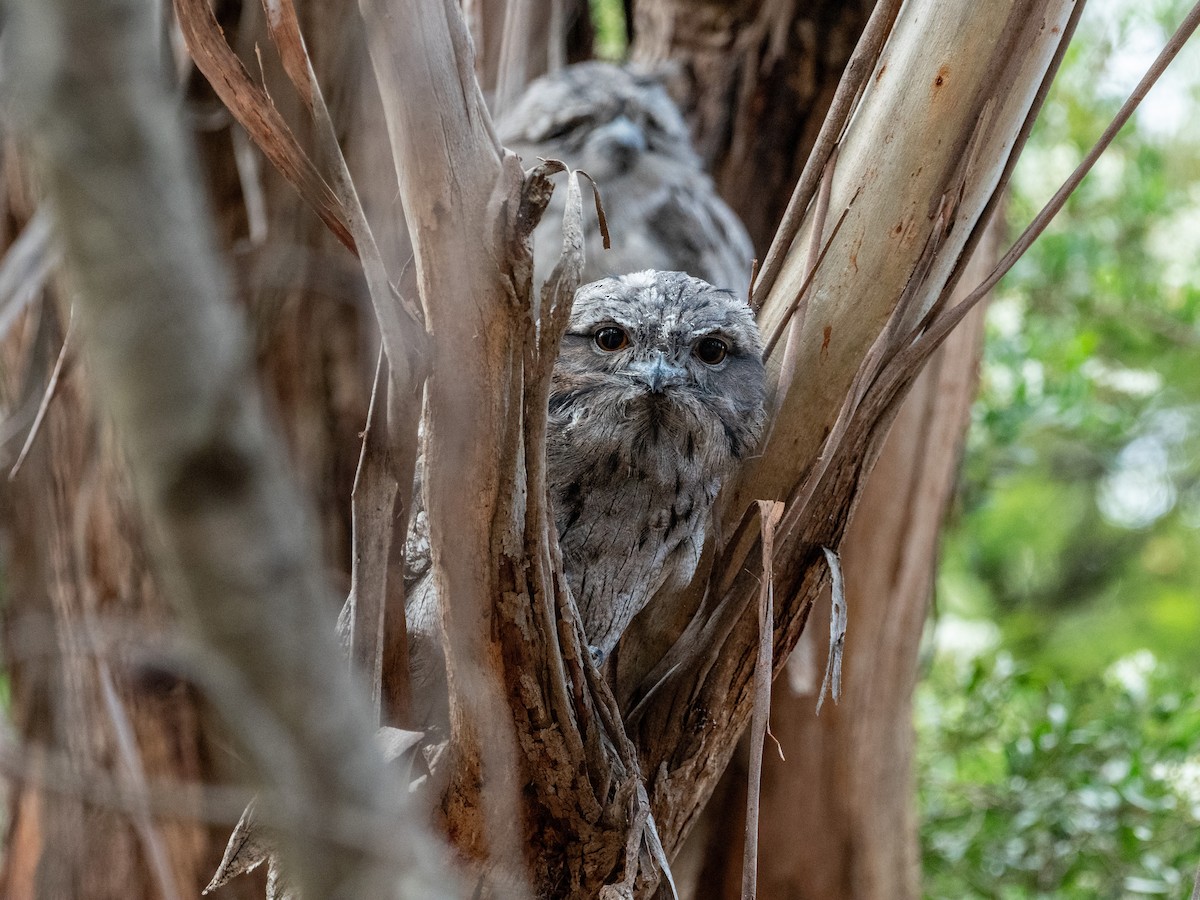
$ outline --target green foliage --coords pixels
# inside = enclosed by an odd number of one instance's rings
[[[1200,45],[1185,52],[1045,234],[1003,283],[990,313],[979,401],[975,407],[957,519],[947,536],[939,602],[966,616],[999,616],[1009,648],[1038,668],[1075,680],[1144,645],[1182,664],[1196,653],[1186,635],[1200,630],[1200,603],[1190,596],[1200,582],[1200,202],[1200,120],[1189,113],[1200,94]],[[1012,234],[1024,226],[1077,164],[1190,4],[1177,0],[1100,0],[1089,5],[1051,96],[1015,174],[1007,221]]]
[[[1200,614],[1200,121],[1200,44],[1186,50],[1053,224],[1002,284],[990,312],[979,399],[974,410],[959,502],[944,544],[937,602],[948,626],[961,618],[996,621],[1000,650],[966,663],[938,655],[917,699],[925,887],[931,898],[1119,898],[1187,896],[1200,854],[1200,682],[1196,664]],[[1077,164],[1187,10],[1186,0],[1092,0],[1014,179],[1006,220],[1012,236],[1024,227]]]
[[[1061,682],[1045,680],[1004,653],[968,662],[939,656],[917,695],[925,894],[931,898],[972,898],[1088,900],[1187,895],[1200,850],[1200,678],[1188,681],[1142,652],[1116,662],[1104,676],[1068,687]]]
[[[624,4],[619,0],[589,0],[589,9],[593,27],[595,31],[595,56],[602,59],[619,61],[624,58],[627,48],[627,28]]]

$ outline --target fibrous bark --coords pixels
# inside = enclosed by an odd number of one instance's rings
[[[70,650],[85,622],[122,642],[101,641],[96,657],[108,656],[115,690],[135,733],[147,778],[153,783],[196,785],[167,806],[169,816],[157,820],[177,883],[193,894],[206,884],[219,863],[237,803],[211,804],[198,785],[222,786],[237,775],[228,737],[184,672],[144,658],[144,646],[172,633],[173,615],[149,570],[140,516],[135,513],[123,459],[106,426],[96,426],[91,373],[79,358],[77,329],[58,386],[25,465],[2,492],[4,529],[11,543],[7,587],[5,663],[13,682],[13,710],[22,736],[67,747],[67,733],[89,734],[95,750],[72,738],[70,763],[96,785],[117,765],[112,721],[95,689],[97,660]],[[375,340],[360,267],[285,179],[252,148],[200,77],[192,77],[184,106],[200,149],[200,166],[219,225],[218,241],[236,269],[236,287],[253,330],[256,358],[289,446],[288,462],[319,511],[322,558],[335,578],[350,575],[350,492],[367,403]],[[106,897],[115,883],[121,897],[159,898],[163,893],[125,806],[66,785],[63,796],[46,795],[24,762],[14,774],[27,779],[11,797],[10,852],[5,855],[4,896],[25,897],[33,882],[21,880],[41,867],[71,874],[76,888],[63,896]],[[305,3],[301,11],[321,83],[325,86],[377,235],[398,255],[393,184],[377,184],[374,175],[391,171],[372,164],[371,154],[382,145],[368,137],[382,117],[363,63],[361,23],[354,10]],[[17,333],[5,348],[5,408],[36,402],[63,336],[50,307],[34,313],[19,333],[33,335],[32,364],[22,363],[27,343]],[[254,48],[268,43],[259,4],[221,3],[216,10],[227,36],[256,71]],[[275,104],[303,143],[311,144],[299,106],[270,53],[260,56]],[[45,825],[52,819],[42,805],[52,799],[55,817],[94,824],[76,831],[80,842],[45,844]],[[16,154],[7,154],[9,215],[19,223],[32,213],[19,179]],[[262,897],[261,881],[251,876],[216,890],[218,898]],[[53,699],[75,713],[70,720],[48,716]],[[329,622],[340,601],[330,597]]]
[[[695,144],[720,191],[745,223],[761,256],[770,242],[832,98],[833,93],[874,3],[870,0],[638,0],[633,4],[635,36],[630,57],[639,65],[663,67],[691,127]]]

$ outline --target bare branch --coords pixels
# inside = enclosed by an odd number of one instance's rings
[[[356,252],[344,209],[298,142],[263,88],[253,82],[238,58],[226,42],[206,0],[175,0],[175,12],[191,56],[219,96],[267,157],[347,248]]]
[[[750,771],[748,780],[742,880],[742,900],[753,900],[756,896],[758,857],[758,835],[763,752],[771,705],[771,685],[774,673],[773,656],[774,596],[773,574],[774,564],[774,532],[784,509],[780,501],[758,501],[763,534],[762,547],[763,573],[758,606],[759,639],[754,678],[754,707],[750,738]]]

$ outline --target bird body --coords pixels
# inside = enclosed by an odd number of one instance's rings
[[[601,280],[579,289],[553,375],[549,404],[547,472],[565,573],[581,616],[588,642],[601,658],[609,653],[633,617],[661,591],[682,589],[694,574],[711,520],[712,506],[723,481],[757,441],[763,424],[764,373],[761,340],[748,304],[738,296],[681,272],[643,272]]]
[[[554,158],[588,173],[600,188],[612,237],[612,248],[604,251],[598,226],[590,223],[585,234],[585,280],[649,269],[686,271],[716,286],[746,294],[754,250],[742,223],[716,192],[690,142],[686,123],[664,88],[654,77],[608,63],[592,62],[570,66],[533,81],[515,105],[496,122],[501,141],[531,166],[539,158]],[[538,277],[545,277],[559,252],[564,197],[558,191],[533,239]]]

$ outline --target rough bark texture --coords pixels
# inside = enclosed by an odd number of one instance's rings
[[[163,879],[199,890],[221,858],[223,829],[184,819],[162,819],[140,834],[132,816],[88,799],[86,786],[104,779],[129,784],[119,744],[122,727],[133,729],[144,778],[197,784],[229,781],[229,751],[211,740],[205,709],[195,692],[175,674],[136,662],[115,638],[136,627],[151,641],[169,614],[156,580],[149,575],[140,517],[109,430],[90,423],[93,404],[86,370],[73,352],[39,436],[18,476],[0,494],[10,557],[6,569],[4,657],[11,682],[14,727],[33,753],[7,760],[16,779],[9,797],[7,851],[0,879],[0,895],[17,900],[41,897],[157,899],[164,896]],[[4,403],[27,393],[18,383],[28,362],[32,391],[39,391],[63,336],[58,305],[51,303],[29,319],[4,349]],[[215,896],[248,900],[262,889],[256,878]],[[152,859],[166,863],[156,871]],[[51,790],[38,789],[44,778]]]
[[[874,2],[869,0],[635,0],[632,60],[653,67],[668,62],[672,88],[691,126],[695,144],[720,191],[746,224],[761,258],[775,232],[842,73]]]
[[[582,266],[581,199],[576,185],[569,196],[562,261],[539,300],[532,293],[531,233],[549,196],[544,174],[525,175],[514,157],[499,146],[475,81],[465,25],[454,2],[426,5],[410,0],[393,8],[376,0],[360,0],[369,28],[371,57],[384,97],[404,212],[412,228],[417,277],[431,336],[432,369],[428,384],[424,445],[428,465],[423,484],[449,681],[451,739],[439,812],[458,850],[482,867],[485,896],[517,892],[527,883],[538,896],[596,896],[607,883],[650,877],[637,858],[648,802],[638,792],[636,763],[608,692],[594,671],[561,577],[547,509],[544,456],[549,378]],[[632,841],[634,859],[626,859],[626,840]]]

